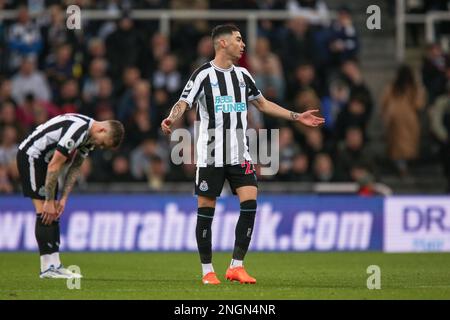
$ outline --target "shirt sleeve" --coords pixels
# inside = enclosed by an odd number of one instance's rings
[[[247,87],[248,97],[248,101],[251,101],[256,99],[263,95],[262,94],[255,84],[255,81],[249,72],[244,68],[242,68],[244,79],[246,83]]]
[[[75,122],[69,126],[66,132],[61,138],[57,145],[57,150],[67,157],[80,145],[83,139],[81,139],[85,136],[84,133],[86,133],[89,127],[88,123],[79,123]]]
[[[179,100],[184,101],[187,103],[189,108],[193,107],[192,106],[197,100],[201,91],[202,83],[205,77],[201,75],[204,75],[199,71],[201,70],[196,70],[191,76],[189,80],[185,86]]]

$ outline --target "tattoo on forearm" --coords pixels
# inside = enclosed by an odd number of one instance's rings
[[[56,186],[58,181],[59,171],[48,171],[46,176],[45,189],[45,196],[46,200],[55,200],[56,188]]]
[[[291,119],[293,120],[297,120],[299,118],[300,114],[296,112],[291,111],[290,114]]]
[[[177,102],[173,107],[170,114],[168,118],[173,121],[174,121],[181,117],[183,113],[183,111],[179,102]]]
[[[77,156],[74,160],[74,161],[70,167],[66,176],[63,188],[62,197],[67,197],[71,191],[77,180],[80,170],[83,159],[81,156]]]

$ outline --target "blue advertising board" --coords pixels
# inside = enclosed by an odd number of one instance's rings
[[[197,203],[196,198],[190,195],[125,195],[97,194],[95,195],[74,195],[70,197],[64,213],[61,218],[61,250],[68,251],[196,251],[195,231]],[[383,249],[383,198],[369,198],[353,196],[331,196],[263,195],[258,198],[258,208],[250,249],[256,251],[362,251]],[[0,201],[0,251],[29,251],[37,249],[34,236],[35,214],[30,200],[19,196],[1,196]],[[239,202],[237,197],[218,198],[213,225],[213,249],[219,251],[232,250],[234,242],[234,232],[239,213]]]

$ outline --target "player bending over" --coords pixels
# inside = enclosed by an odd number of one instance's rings
[[[106,148],[115,148],[120,145],[124,135],[124,127],[119,121],[113,120],[99,122],[80,114],[66,114],[55,117],[40,125],[20,144],[17,156],[17,162],[24,196],[31,198],[37,214],[35,234],[40,254],[40,278],[73,278],[82,276],[65,269],[61,263],[59,255],[60,236],[59,219],[64,210],[67,199],[75,183],[83,161],[95,147]],[[57,200],[57,185],[59,176],[66,164],[70,165],[66,175],[61,197]]]

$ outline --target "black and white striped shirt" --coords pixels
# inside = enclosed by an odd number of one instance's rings
[[[83,157],[87,157],[90,151],[94,150],[94,145],[90,142],[88,133],[94,121],[93,119],[80,114],[69,113],[55,117],[40,125],[19,145],[19,149],[26,153],[30,157],[37,159],[43,159],[48,163],[51,159],[56,149],[69,158],[73,154],[75,150],[79,151]]]
[[[192,75],[181,94],[180,100],[185,101],[191,107],[197,101],[197,120],[201,120],[196,135],[196,147],[197,167],[215,166],[220,167],[226,164],[234,165],[241,164],[246,160],[251,161],[248,146],[248,141],[245,134],[247,129],[247,110],[249,102],[261,96],[261,92],[257,89],[254,79],[245,68],[232,65],[228,70],[220,68],[211,61],[198,68]]]

